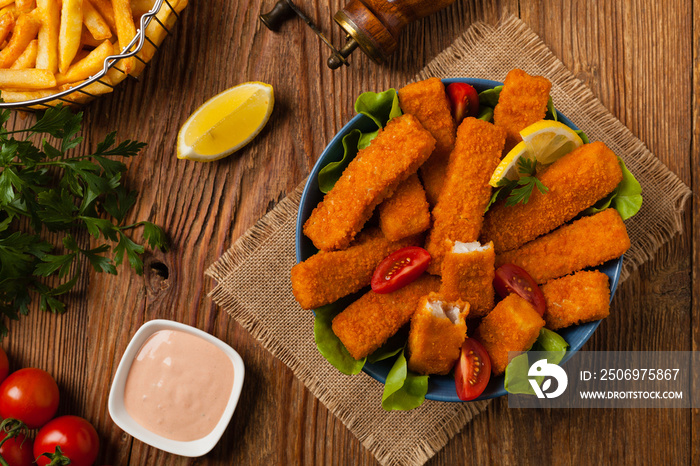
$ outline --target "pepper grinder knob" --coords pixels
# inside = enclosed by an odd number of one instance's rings
[[[289,3],[285,0],[278,0],[272,10],[265,14],[260,14],[260,19],[267,28],[275,32],[277,32],[284,22],[289,19],[296,16],[296,13]]]

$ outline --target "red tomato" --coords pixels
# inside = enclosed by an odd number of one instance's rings
[[[33,441],[25,436],[24,434],[18,434],[17,436],[6,440],[0,447],[0,456],[6,461],[9,466],[34,466],[33,446],[32,445]],[[0,432],[0,439],[5,439],[6,435],[4,432]]]
[[[5,352],[1,347],[0,349],[0,383],[5,380],[9,373],[9,361],[7,356]]]
[[[477,117],[479,108],[479,97],[476,89],[467,83],[451,83],[446,89],[451,105],[452,113],[458,126],[466,116]]]
[[[396,251],[388,256],[379,264],[375,270],[371,280],[371,287],[374,292],[382,294],[392,292],[405,286],[420,277],[430,264],[431,258],[430,254],[425,249],[415,246],[409,246]]]
[[[59,392],[57,384],[51,375],[43,370],[35,368],[25,368],[12,373],[0,386],[0,418],[14,418],[23,422],[31,429],[38,428],[44,425],[55,415],[59,401]]]
[[[99,437],[94,427],[86,420],[78,416],[66,415],[52,420],[39,430],[34,442],[33,452],[39,466],[44,466],[49,464],[51,460],[42,454],[47,453],[54,453],[57,445],[61,448],[62,454],[71,460],[71,466],[91,466],[97,458],[99,449]]]
[[[456,364],[454,374],[457,394],[460,399],[464,401],[472,400],[480,396],[486,387],[489,381],[491,373],[491,363],[489,355],[483,346],[477,341],[473,339],[467,338],[463,344],[461,349],[460,356]]]
[[[542,316],[546,309],[546,301],[542,292],[532,277],[523,269],[513,264],[504,264],[495,271],[494,286],[497,292],[502,299],[511,293],[515,293],[532,304],[536,311]]]

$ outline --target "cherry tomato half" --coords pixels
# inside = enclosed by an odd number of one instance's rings
[[[471,338],[467,338],[463,344],[460,352],[460,356],[456,364],[454,373],[457,395],[461,400],[466,401],[473,400],[482,394],[489,381],[491,373],[491,363],[489,355],[483,346],[477,341]]]
[[[513,264],[505,264],[495,270],[494,286],[497,293],[503,298],[512,293],[515,293],[532,304],[536,311],[542,316],[546,309],[546,301],[540,288],[531,276],[523,269]]]
[[[12,373],[0,386],[0,417],[17,419],[23,422],[31,429],[38,428],[44,425],[55,415],[59,401],[59,391],[56,382],[50,374],[43,370],[35,368],[25,368]]]
[[[33,445],[33,441],[21,433],[16,436],[5,441],[0,447],[0,456],[6,461],[9,466],[34,466]],[[4,432],[0,432],[0,441],[5,439],[6,435]]]
[[[7,356],[5,352],[1,347],[0,349],[0,383],[5,380],[9,373],[9,361]]]
[[[60,446],[63,455],[71,460],[71,466],[91,466],[97,458],[99,450],[99,437],[94,427],[86,420],[77,416],[65,415],[52,420],[39,430],[34,442],[33,452],[39,466],[44,466],[49,464],[51,460],[42,454],[47,453],[55,453],[56,446]]]
[[[405,286],[420,277],[430,264],[431,258],[430,253],[421,247],[413,246],[409,246],[396,251],[388,256],[379,264],[375,270],[371,280],[371,287],[374,292],[382,294],[392,292]]]
[[[477,117],[479,108],[479,97],[477,92],[474,87],[468,84],[459,82],[448,85],[446,90],[451,104],[452,114],[458,126],[466,116]]]

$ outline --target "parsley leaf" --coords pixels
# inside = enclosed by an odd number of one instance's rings
[[[9,130],[4,126],[10,117],[9,111],[0,112],[0,193],[0,336],[8,335],[7,319],[14,320],[28,313],[31,302],[36,298],[40,309],[58,313],[67,310],[60,297],[74,288],[80,278],[83,260],[89,262],[95,271],[116,274],[125,254],[130,265],[139,275],[144,271],[141,256],[146,248],[127,236],[127,231],[143,227],[143,240],[152,248],[167,249],[167,237],[161,228],[148,221],[122,225],[136,202],[137,193],[121,184],[128,167],[121,158],[136,156],[145,144],[129,140],[117,143],[116,133],[109,133],[92,154],[85,150],[73,152],[84,141],[81,135],[82,113],[73,114],[70,109],[60,106],[46,110],[34,125],[25,130]],[[52,232],[50,243],[41,237],[46,231]],[[88,247],[90,236],[100,244]],[[41,140],[36,146],[34,139]]]

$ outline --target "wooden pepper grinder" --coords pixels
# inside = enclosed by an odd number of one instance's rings
[[[290,0],[279,0],[273,9],[269,13],[260,15],[260,19],[270,29],[276,32],[282,22],[296,14],[304,20],[311,28],[332,50],[333,54],[326,62],[331,69],[338,69],[342,64],[349,65],[346,59],[358,46],[375,62],[381,64],[395,51],[401,31],[409,24],[451,5],[456,0],[351,0],[334,15],[334,19],[347,33],[345,45],[339,50],[334,47],[306,15]]]

